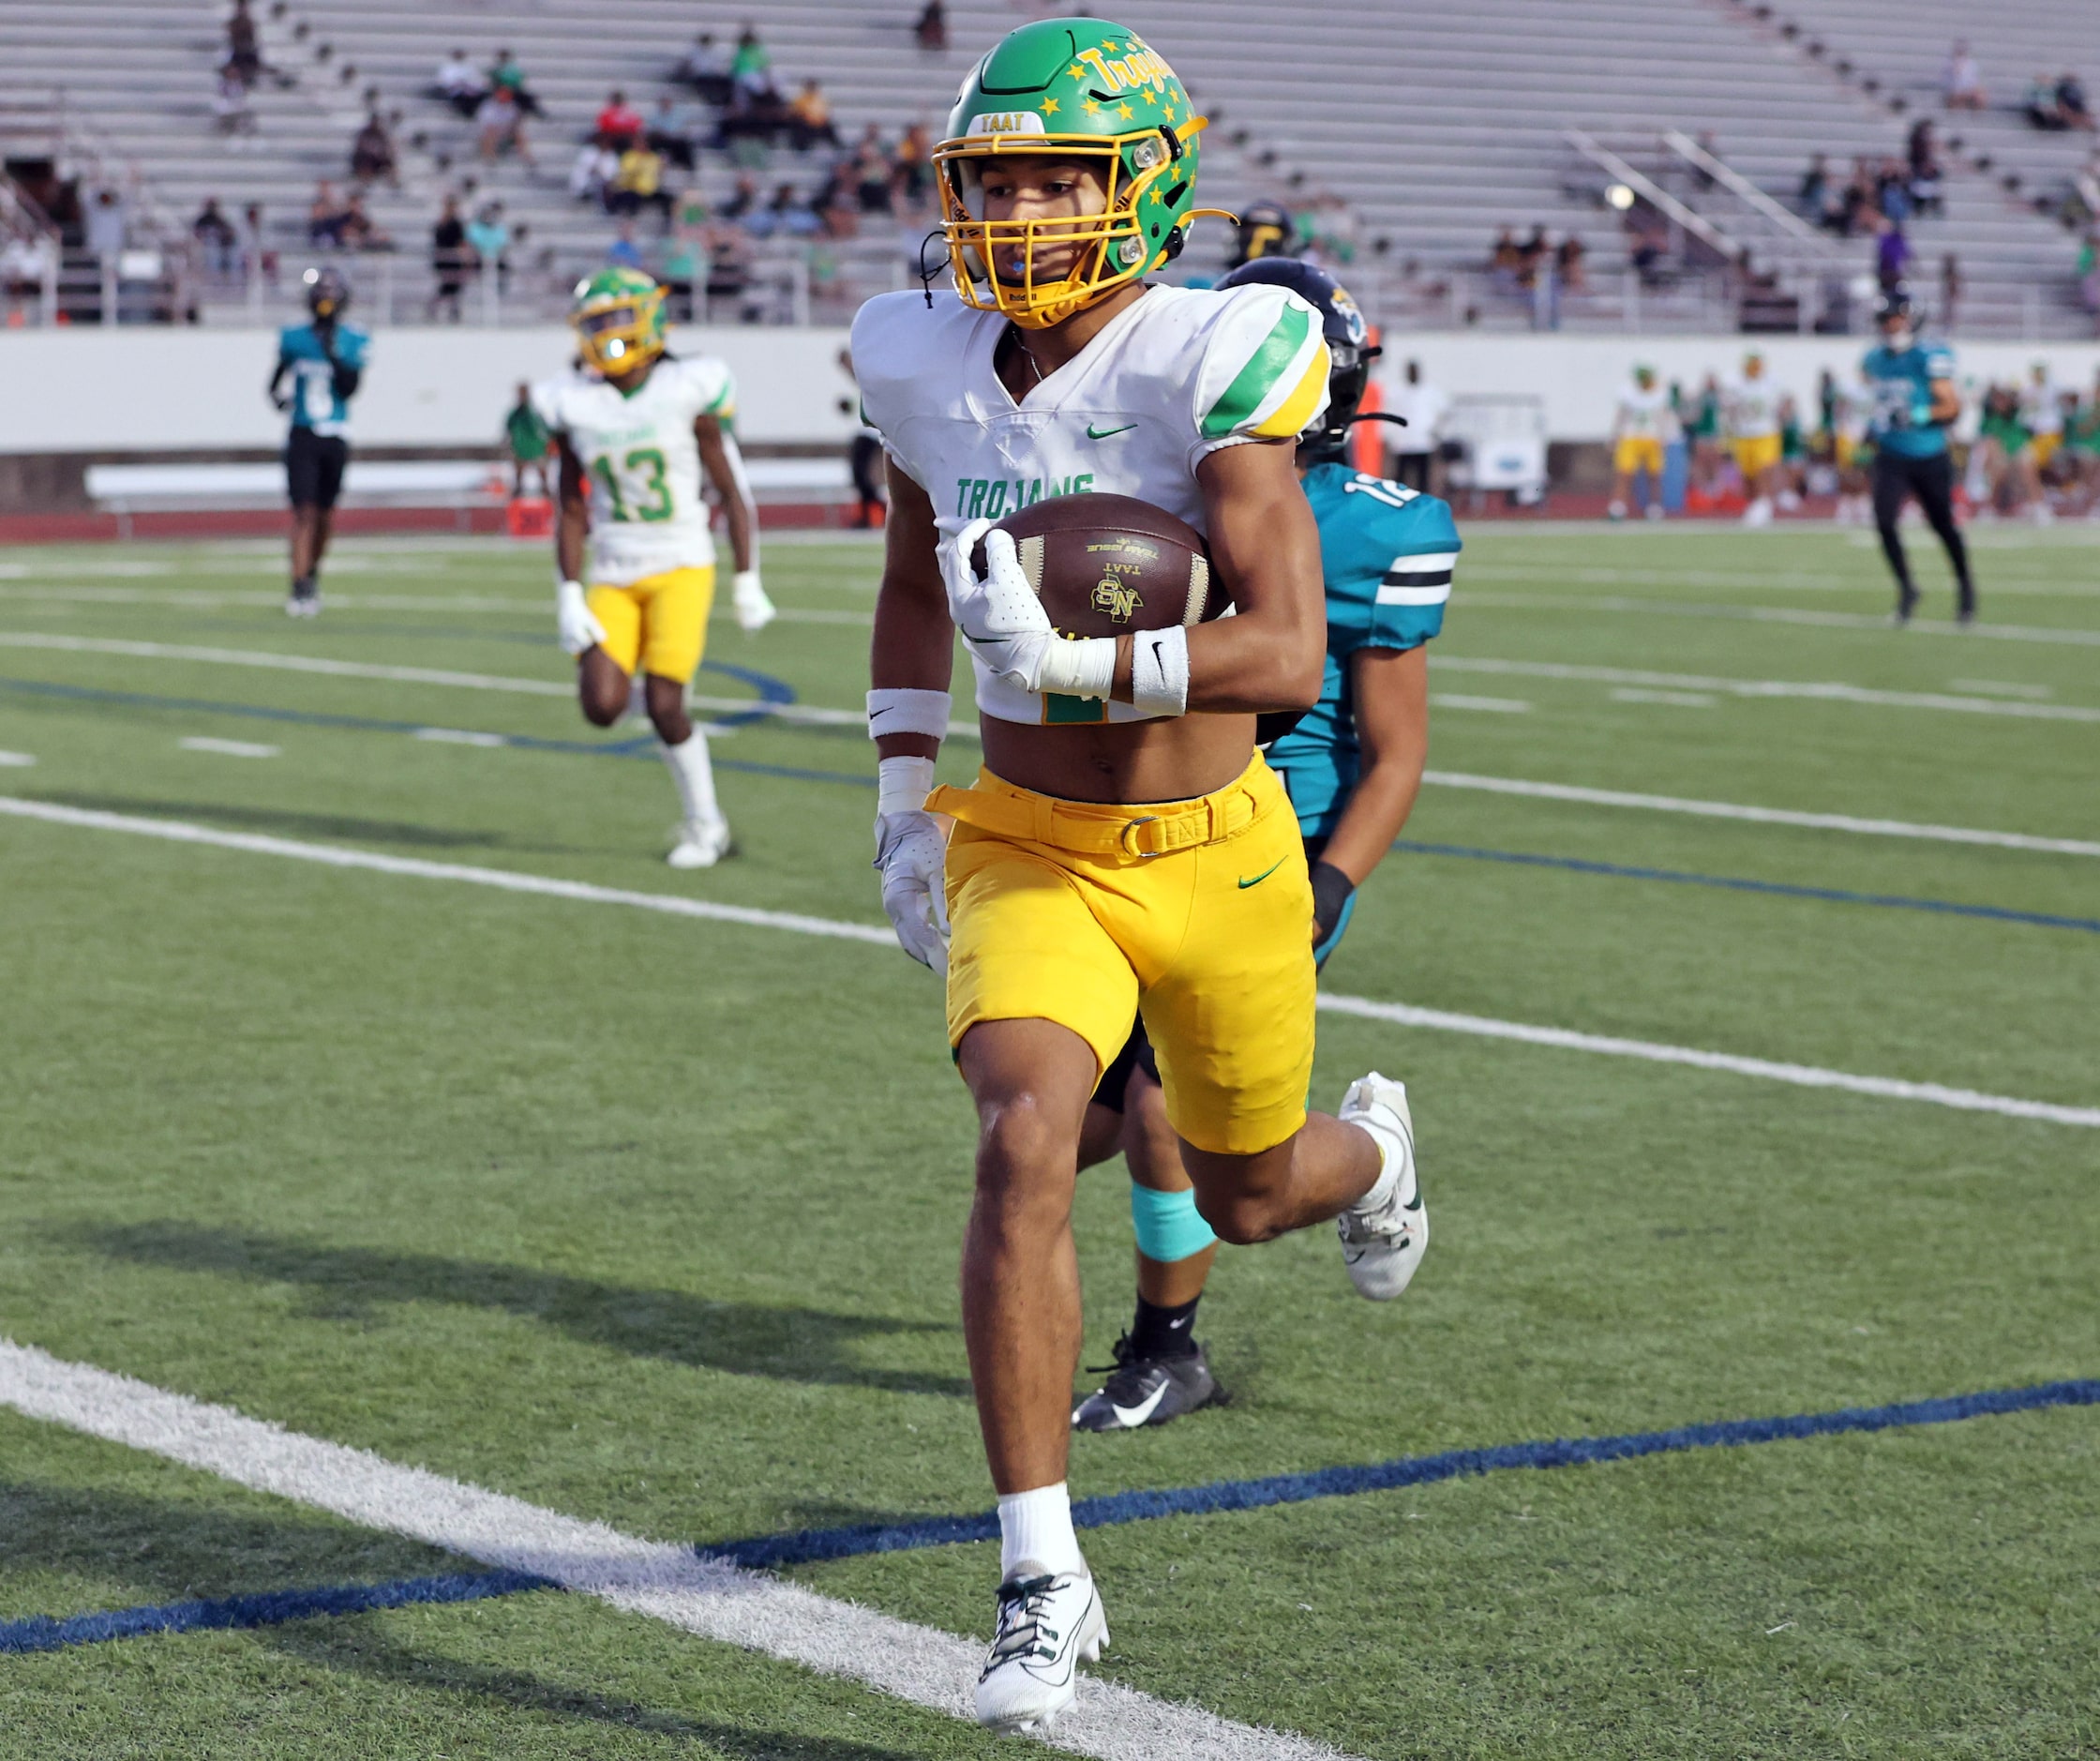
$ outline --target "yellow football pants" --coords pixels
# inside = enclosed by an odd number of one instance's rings
[[[1754,492],[1757,479],[1763,472],[1780,464],[1782,457],[1782,436],[1775,434],[1737,439],[1730,443],[1737,464],[1747,483]]]
[[[981,1021],[1041,1017],[1070,1028],[1093,1048],[1099,1075],[1123,1046],[1135,1011],[1141,1012],[1159,1062],[1168,1120],[1190,1144],[1218,1153],[1251,1154],[1286,1140],[1303,1125],[1313,1048],[1315,977],[1311,934],[1312,898],[1298,825],[1281,783],[1257,753],[1238,780],[1208,796],[1162,804],[1106,805],[1066,801],[1018,788],[982,770],[973,789],[936,788],[925,805],[958,820],[947,855],[946,888],[952,926],[946,1008],[952,1046]]]
[[[714,589],[715,570],[712,566],[673,569],[622,585],[592,583],[587,593],[588,607],[606,633],[601,647],[630,676],[639,666],[644,671],[682,684],[690,682],[702,658]]]
[[[1627,436],[1619,440],[1614,445],[1613,467],[1615,474],[1631,476],[1645,469],[1655,482],[1659,483],[1664,468],[1664,449],[1660,440],[1652,436]]]

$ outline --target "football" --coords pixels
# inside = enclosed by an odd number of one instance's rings
[[[1222,614],[1229,598],[1214,579],[1204,538],[1193,528],[1163,510],[1134,498],[1106,493],[1082,493],[1044,499],[999,521],[997,528],[1012,535],[1021,567],[1060,635],[1084,638],[1195,624]],[[982,576],[985,564],[982,543],[972,553],[972,565]]]

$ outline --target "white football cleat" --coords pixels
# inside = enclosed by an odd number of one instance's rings
[[[717,818],[712,820],[687,822],[681,828],[677,842],[665,859],[673,869],[688,870],[710,868],[732,851],[732,840],[729,827],[725,819]]]
[[[1769,498],[1760,496],[1749,503],[1741,519],[1741,525],[1750,528],[1761,528],[1772,525],[1774,515],[1773,504]]]
[[[1348,1272],[1358,1293],[1372,1301],[1390,1301],[1403,1292],[1427,1249],[1429,1227],[1417,1177],[1412,1123],[1404,1084],[1372,1072],[1350,1086],[1337,1117],[1366,1131],[1380,1145],[1382,1175],[1363,1200],[1338,1215],[1336,1223]]]
[[[1047,1733],[1058,1715],[1077,1700],[1076,1667],[1080,1662],[1095,1663],[1109,1642],[1104,1614],[1089,1573],[1049,1574],[1030,1562],[1022,1562],[998,1590],[998,1630],[974,1693],[978,1722],[1002,1734]]]

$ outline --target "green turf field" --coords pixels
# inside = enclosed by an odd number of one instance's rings
[[[0,1336],[637,1533],[701,1543],[987,1507],[953,1291],[973,1129],[929,976],[893,949],[0,815]],[[1326,1230],[1222,1257],[1201,1324],[1235,1403],[1158,1432],[1075,1442],[1075,1497],[1315,1469],[1437,1451],[1832,1409],[2100,1375],[2100,1129],[1324,1014],[1315,1100],[1375,1063],[1411,1084],[1437,1249],[1402,1302],[1357,1301]],[[1116,1636],[1103,1674],[1365,1757],[2099,1755],[2100,1411],[2089,1407],[1442,1484],[1099,1530],[1088,1542]],[[662,865],[675,800],[638,728],[589,730],[565,697],[541,548],[349,544],[317,625],[287,623],[276,549],[244,545],[0,551],[0,794],[109,814],[879,926],[870,856],[873,751],[855,726],[723,716],[718,780],[742,854],[702,876]],[[1472,528],[1432,680],[1437,771],[2090,843],[2100,835],[2100,545],[2085,531],[1980,534],[1984,629],[1955,635],[1940,560],[1920,535],[1927,616],[1898,634],[1871,538],[1844,533],[1517,530]],[[1326,986],[1383,1001],[2091,1109],[2100,1106],[2100,856],[1606,806],[1435,784],[1364,898]],[[0,1656],[0,1755],[957,1757],[1024,1752],[928,1709],[555,1591]],[[469,1570],[438,1551],[0,1408],[0,1626],[29,1618]],[[765,574],[787,616],[756,638],[717,622],[702,694],[856,710],[878,551],[841,542],[771,546]],[[972,1543],[793,1568],[808,1587],[954,1633],[989,1633],[996,1552]],[[1130,1302],[1126,1183],[1115,1166],[1082,1182],[1088,1362],[1103,1362]],[[1817,698],[1748,685],[1858,686]]]

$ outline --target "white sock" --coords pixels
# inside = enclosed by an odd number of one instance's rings
[[[1355,1116],[1347,1121],[1369,1135],[1380,1151],[1380,1170],[1371,1188],[1348,1209],[1365,1214],[1381,1208],[1399,1191],[1403,1203],[1410,1199],[1415,1183],[1412,1159],[1405,1152],[1405,1147],[1393,1131],[1367,1116]],[[1408,1187],[1404,1192],[1400,1186],[1404,1174]]]
[[[685,741],[674,745],[659,740],[659,752],[672,775],[681,802],[685,823],[709,823],[721,818],[715,793],[708,743],[705,734],[696,727]]]
[[[1060,1483],[998,1498],[998,1508],[1001,1530],[1001,1582],[1013,1576],[1018,1566],[1028,1563],[1055,1575],[1087,1571],[1072,1520],[1067,1483]]]

